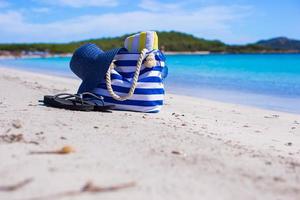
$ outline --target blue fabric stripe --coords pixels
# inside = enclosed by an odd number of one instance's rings
[[[157,71],[161,72],[163,69],[163,67],[159,66],[155,66],[157,67],[150,68],[146,68],[142,70],[141,70],[139,75],[141,75],[151,71]],[[133,78],[134,74],[134,72],[120,72],[118,71],[119,74],[125,78]]]
[[[154,106],[158,106],[163,105],[163,100],[150,101],[136,100],[130,100],[120,101],[116,100],[111,97],[106,96],[102,96],[104,97],[104,101],[108,103],[118,104],[122,105],[126,105],[143,106],[147,107]]]
[[[118,60],[114,62],[116,63],[115,64],[118,66],[136,66],[137,64],[137,60]],[[158,53],[155,53],[155,60],[159,62],[161,61],[165,61],[166,59],[164,55],[160,53],[156,52]],[[125,53],[117,53],[120,54],[127,54]],[[133,54],[135,53],[131,53],[129,54]]]
[[[134,92],[134,94],[144,94],[149,95],[154,94],[152,95],[157,94],[165,94],[164,89],[160,88],[136,88]],[[131,88],[118,86],[113,85],[112,87],[115,92],[128,93],[130,89]],[[107,90],[106,84],[104,83],[102,83],[98,85],[98,88],[101,88]]]
[[[137,60],[118,60],[114,62],[116,63],[115,64],[118,66],[136,66],[137,64]]]
[[[161,83],[162,81],[163,80],[159,77],[154,76],[150,77],[146,77],[139,80],[138,82],[142,82],[153,83]]]
[[[159,77],[153,76],[151,77],[146,77],[139,80],[138,82],[149,82],[158,83],[162,82],[162,79]],[[121,80],[123,81],[131,84],[131,82],[125,78],[123,77],[118,74],[112,74],[111,77],[112,82],[114,80]]]
[[[165,61],[166,59],[166,58],[163,54],[159,53],[158,53],[156,54],[155,55],[155,59],[159,61]]]
[[[139,55],[141,53],[137,53],[131,52],[130,53],[127,51],[121,51],[117,53],[120,54],[138,54]]]
[[[137,61],[135,60],[117,60],[119,61],[115,61],[116,66],[125,67],[130,67],[135,66],[137,65]],[[160,62],[163,60],[159,59],[157,60],[156,61],[156,62]],[[159,65],[155,66],[157,67],[161,66]]]

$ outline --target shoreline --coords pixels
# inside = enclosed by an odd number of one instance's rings
[[[77,197],[84,200],[97,199],[101,198],[106,199],[144,200],[157,199],[216,199],[228,200],[235,199],[246,199],[271,200],[275,198],[297,200],[300,194],[300,115],[255,108],[171,94],[166,95],[166,102],[161,112],[156,114],[116,111],[111,113],[91,112],[78,112],[46,107],[37,102],[44,95],[75,91],[80,83],[77,79],[64,78],[17,70],[0,68],[0,153],[1,161],[0,166],[1,186],[12,185],[30,177],[32,182],[13,192],[0,192],[0,199],[28,199],[53,195],[63,192],[78,190],[88,181],[103,187],[131,182],[136,183],[133,187],[117,191],[87,194]],[[58,149],[68,144],[75,149],[75,153],[60,155],[44,154],[32,156],[31,151],[49,151]],[[19,139],[15,139],[17,134]]]
[[[51,54],[46,56],[32,55],[15,56],[0,56],[0,60],[11,59],[26,59],[41,58],[65,58],[70,57],[73,55],[70,53],[68,54],[55,54],[51,55]]]
[[[190,97],[192,98],[205,100],[218,102],[222,103],[235,104],[242,106],[245,106],[251,108],[263,109],[266,110],[278,112],[282,112],[294,114],[300,114],[298,110],[292,110],[286,107],[287,108],[277,108],[276,110],[276,106],[272,105],[269,106],[256,104],[250,101],[251,102],[244,102],[241,100],[237,100],[235,101],[231,98],[238,97],[236,95],[241,93],[241,91],[232,91],[228,90],[224,91],[215,89],[211,89],[210,92],[207,89],[206,93],[217,92],[215,93],[220,93],[220,94],[218,95],[208,95],[204,96],[194,95],[187,93],[172,92],[169,94],[176,95]],[[0,69],[14,70],[27,73],[26,72],[35,74],[40,75],[38,74],[49,76],[57,76],[62,78],[66,78],[74,80],[78,80],[76,76],[63,73],[64,72],[53,72],[45,70],[27,69],[25,69],[21,67],[14,67],[4,66],[0,64]],[[278,101],[283,100],[283,97],[271,96],[269,96],[264,94],[248,93],[243,93],[242,91],[242,94],[247,95],[251,98],[251,97],[255,97],[261,100],[263,98],[268,98],[272,100],[273,101]],[[219,98],[220,95],[221,94],[223,94],[228,96],[230,97],[229,99]],[[293,99],[295,98],[287,98],[286,96],[285,100],[287,101],[291,101],[291,103],[296,100]],[[77,91],[75,89],[75,91],[73,93]]]
[[[219,52],[201,51],[196,51],[192,52],[186,51],[165,51],[167,52],[163,52],[167,55],[241,55],[250,54],[248,55],[255,54],[259,54],[263,55],[270,54],[300,54],[300,51],[271,51],[253,52]]]
[[[78,83],[77,84],[73,93],[76,92],[77,88],[80,84],[81,80],[75,76],[69,76],[58,73],[48,73],[45,71],[35,71],[33,70],[31,71],[23,69],[15,68],[9,68],[8,66],[4,66],[0,65],[0,70],[8,71],[10,73],[14,74],[18,74],[21,76],[25,74],[26,75],[34,77],[40,77],[48,79],[56,79],[60,80],[60,79],[66,82]],[[248,105],[217,100],[201,97],[185,94],[180,94],[176,93],[168,92],[171,96],[175,96],[179,97],[188,98],[195,99],[193,100],[205,101],[218,104],[224,104],[230,106],[234,106],[241,107],[247,109],[262,110],[260,111],[275,112],[284,114],[299,115],[300,118],[300,113],[297,113],[285,111],[276,110],[264,108]],[[68,89],[63,89],[66,90]]]
[[[207,55],[212,54],[211,52],[207,51],[194,51],[196,52],[182,51],[177,52],[175,51],[164,51],[166,52],[162,52],[166,55]]]
[[[187,51],[164,51],[166,52],[162,52],[166,55],[248,55],[254,54],[258,55],[260,54],[262,55],[273,54],[277,55],[275,54],[300,54],[300,51],[289,51],[287,52],[283,51],[279,52],[275,51],[265,52],[220,52],[200,51],[195,51],[191,52]],[[7,59],[21,59],[40,58],[64,58],[71,57],[72,55],[72,53],[69,53],[65,54],[51,54],[44,56],[35,55],[31,55],[27,56],[27,55],[17,56],[9,55],[11,56],[6,56],[0,55],[0,60]]]

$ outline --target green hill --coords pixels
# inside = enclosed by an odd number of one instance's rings
[[[276,37],[278,38],[274,38],[267,40],[262,40],[257,42],[256,44],[261,46],[270,48],[278,50],[281,50],[300,51],[300,41],[298,40],[291,39],[284,37]]]
[[[178,32],[173,31],[169,32],[158,32],[160,49],[162,49],[165,51],[186,51],[190,52],[199,51],[221,52],[236,53],[249,53],[258,52],[275,51],[276,48],[255,43],[256,44],[242,45],[227,45],[220,41],[216,40],[207,40],[199,38],[189,34]],[[23,51],[40,51],[52,53],[54,54],[71,53],[80,46],[85,43],[94,43],[101,47],[102,49],[107,50],[116,47],[123,46],[123,40],[129,35],[122,35],[124,36],[108,38],[92,39],[82,41],[65,43],[57,44],[49,43],[15,44],[0,44],[0,51],[20,52]]]
[[[226,45],[223,43],[219,41],[215,40],[207,40],[194,37],[193,35],[177,32],[171,31],[173,32],[159,32],[158,34],[160,42],[160,47],[164,49],[166,51],[204,51],[221,52],[226,50]]]

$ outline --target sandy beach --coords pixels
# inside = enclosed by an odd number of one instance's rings
[[[297,200],[300,196],[300,115],[260,109],[171,94],[167,94],[165,105],[160,113],[154,114],[115,111],[111,113],[91,112],[78,112],[46,107],[38,102],[44,95],[65,92],[75,93],[79,84],[79,80],[32,73],[0,67],[0,200],[59,199],[76,199],[80,200],[103,199],[157,200],[176,199],[212,199],[216,200],[249,199],[273,200],[278,199]],[[76,151],[69,154],[30,154],[34,151],[55,151],[66,145],[70,145]],[[89,181],[103,190],[86,192],[82,187]],[[130,184],[127,188],[119,188],[120,184]],[[16,185],[27,179],[26,184]]]

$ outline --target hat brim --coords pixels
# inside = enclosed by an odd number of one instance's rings
[[[70,66],[72,70],[78,77],[82,79],[82,82],[79,88],[77,93],[90,92],[95,88],[96,88],[98,84],[102,82],[109,67],[115,56],[121,51],[127,49],[121,48],[116,48],[105,52],[101,52],[96,49],[96,45],[92,46],[90,45],[89,47],[84,50],[85,51],[80,53],[85,55],[78,59],[78,55],[74,53],[73,57],[72,58],[70,64]],[[90,52],[97,51],[97,56],[93,53]],[[77,58],[73,58],[75,56]]]

